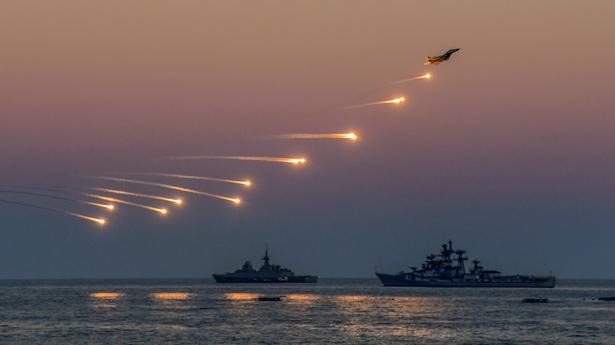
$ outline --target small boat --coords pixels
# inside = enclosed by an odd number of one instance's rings
[[[547,303],[549,302],[548,298],[526,298],[521,301],[524,303],[530,303],[532,304],[537,303]]]
[[[612,296],[608,297],[599,297],[598,300],[603,301],[615,301],[615,296]]]
[[[257,297],[253,300],[260,301],[268,301],[266,302],[273,301],[280,301],[286,297],[284,296],[261,296]]]

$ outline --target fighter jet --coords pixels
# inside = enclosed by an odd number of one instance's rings
[[[442,62],[449,60],[453,53],[454,53],[460,50],[460,48],[455,48],[449,50],[445,53],[443,55],[431,57],[427,57],[426,65],[429,64],[437,65],[441,63]]]

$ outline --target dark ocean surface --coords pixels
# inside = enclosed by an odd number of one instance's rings
[[[244,344],[332,344],[564,344],[615,344],[615,302],[598,301],[596,297],[615,296],[615,280],[561,280],[555,289],[403,288],[385,288],[375,279],[323,279],[316,285],[218,285],[209,280],[30,280],[0,281],[0,343],[5,344]],[[549,298],[548,304],[524,304],[521,300],[530,297]],[[258,301],[259,297],[286,296],[280,301]]]

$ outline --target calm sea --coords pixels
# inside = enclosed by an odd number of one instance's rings
[[[0,281],[0,343],[7,344],[163,344],[303,344],[307,343],[330,344],[387,344],[392,343],[415,344],[615,344],[615,303],[594,300],[603,296],[615,296],[615,281],[597,280],[564,280],[554,289],[457,289],[387,288],[380,286],[377,280],[324,279],[316,285],[218,285],[208,280],[72,280]],[[525,304],[520,301],[528,297],[542,297],[550,299],[548,304]],[[286,296],[280,301],[258,300],[262,297]]]

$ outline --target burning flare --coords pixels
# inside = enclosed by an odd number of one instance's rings
[[[403,97],[394,98],[389,100],[385,100],[367,103],[360,104],[346,107],[342,109],[351,109],[364,107],[376,105],[388,104],[392,104],[399,105],[405,101],[405,97],[401,96]]]
[[[428,80],[432,78],[432,76],[430,73],[426,73],[426,74],[419,76],[414,77],[400,80],[390,83],[390,85],[403,83],[415,80],[427,79]]]
[[[357,134],[353,132],[347,133],[338,133],[322,134],[300,133],[294,133],[281,135],[274,137],[280,139],[349,139],[353,141],[359,140]]]

